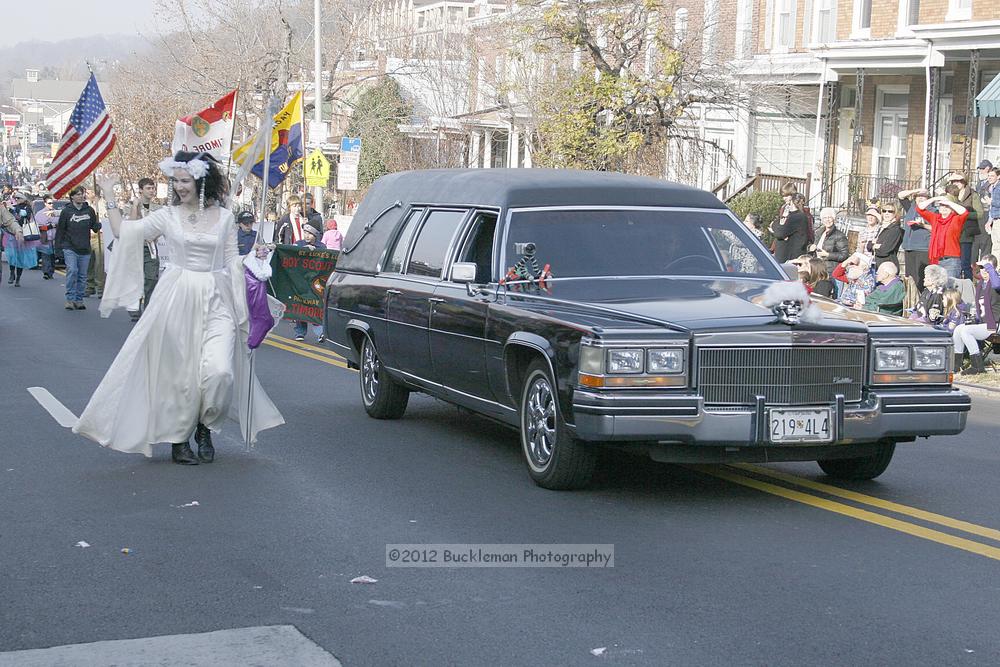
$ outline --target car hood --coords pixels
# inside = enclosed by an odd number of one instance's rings
[[[774,323],[776,319],[770,308],[761,305],[762,294],[773,281],[731,278],[656,278],[608,278],[555,280],[550,283],[547,290],[534,290],[522,294],[530,301],[533,294],[539,297],[539,305],[552,299],[559,300],[559,310],[588,310],[587,306],[603,310],[608,309],[646,321],[652,320],[676,325],[693,330],[715,329],[723,327],[764,325]],[[824,316],[823,326],[856,330],[860,325],[919,327],[923,326],[901,318],[847,308],[833,301],[817,298],[813,301],[820,306]]]

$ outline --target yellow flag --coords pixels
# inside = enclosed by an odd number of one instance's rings
[[[304,154],[303,129],[303,114],[302,95],[301,91],[296,93],[287,105],[274,116],[274,124],[271,135],[268,186],[272,188],[281,183],[295,163],[302,159]],[[256,139],[256,133],[232,152],[233,161],[241,165],[252,156],[249,155]],[[262,150],[254,159],[251,173],[263,179],[263,162],[264,154]]]

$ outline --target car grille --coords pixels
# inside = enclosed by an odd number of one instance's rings
[[[699,388],[706,405],[753,405],[757,395],[764,396],[768,405],[802,405],[834,402],[836,394],[842,394],[847,402],[860,401],[864,374],[865,348],[858,346],[843,347],[823,346],[791,346],[787,347],[735,348],[698,348],[698,374]]]

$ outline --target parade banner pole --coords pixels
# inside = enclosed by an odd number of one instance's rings
[[[264,158],[262,168],[262,187],[260,209],[260,218],[256,226],[254,244],[256,246],[265,210],[269,183],[269,175],[271,148],[271,138],[274,122],[272,109],[277,107],[277,100],[272,98],[266,112],[260,128],[258,138],[266,137],[266,145],[264,149]],[[247,408],[246,449],[250,451],[252,434],[251,434],[253,407],[253,373],[255,350],[250,350]],[[250,159],[256,158],[256,150]]]

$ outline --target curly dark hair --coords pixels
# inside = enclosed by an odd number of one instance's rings
[[[178,162],[187,162],[194,159],[203,159],[209,166],[209,171],[203,178],[195,180],[195,186],[199,193],[204,181],[206,203],[213,199],[219,206],[224,205],[230,187],[228,179],[225,175],[218,160],[208,153],[199,153],[183,151],[178,151],[172,158]],[[181,203],[175,190],[171,192],[171,204],[176,205]]]

